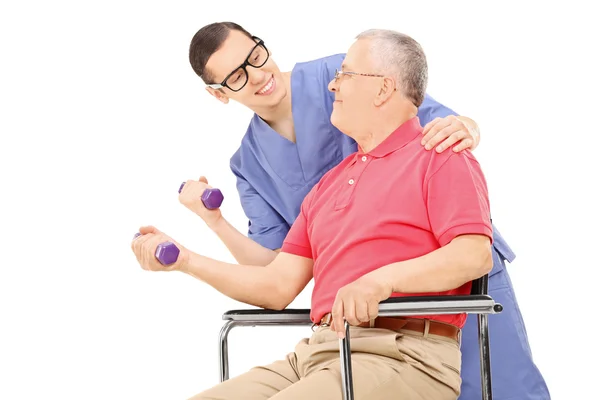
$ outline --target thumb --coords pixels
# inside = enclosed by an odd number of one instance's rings
[[[139,232],[143,235],[151,233],[154,234],[161,233],[158,229],[153,226],[142,226],[141,228],[140,226]]]
[[[201,176],[199,180],[199,181],[204,183],[207,184],[208,184],[207,178],[203,176]]]

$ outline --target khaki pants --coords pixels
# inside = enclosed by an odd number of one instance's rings
[[[425,337],[417,332],[406,330],[397,332],[384,329],[351,327],[352,362],[355,400],[447,400],[459,398],[461,384],[460,371],[461,356],[458,342],[448,338],[429,334]],[[342,399],[342,389],[339,352],[339,342],[335,332],[326,327],[319,327],[309,339],[303,339],[296,345],[295,352],[287,355],[285,359],[266,366],[256,367],[246,373],[228,380],[191,398],[190,400],[333,400]]]

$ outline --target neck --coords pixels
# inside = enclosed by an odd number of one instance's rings
[[[390,108],[386,110],[378,109],[374,119],[375,123],[371,125],[364,131],[356,135],[355,139],[362,152],[367,153],[373,150],[380,144],[392,133],[400,126],[416,116],[418,111],[416,107],[413,106],[409,107],[402,107],[398,113],[399,108],[394,109]]]

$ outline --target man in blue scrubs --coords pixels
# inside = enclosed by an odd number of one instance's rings
[[[192,67],[207,85],[207,91],[221,102],[237,101],[255,112],[239,148],[231,159],[231,168],[237,179],[237,186],[243,209],[249,220],[247,236],[241,233],[225,220],[219,210],[207,210],[199,199],[208,184],[205,178],[187,181],[180,195],[180,201],[203,219],[220,238],[240,264],[266,265],[274,258],[296,217],[305,196],[327,171],[358,149],[356,143],[333,126],[330,120],[334,95],[326,88],[343,62],[344,53],[302,63],[297,63],[291,72],[282,73],[272,59],[264,42],[233,23],[215,23],[203,27],[192,39],[189,56]],[[502,314],[490,317],[493,390],[495,400],[545,400],[550,398],[546,385],[532,358],[525,328],[504,261],[512,262],[515,256],[498,231],[494,228],[494,266],[490,276],[489,293],[505,307]],[[425,126],[423,144],[428,151],[443,151],[454,145],[449,151],[461,151],[467,148],[474,149],[479,142],[478,128],[475,122],[438,103],[427,94],[418,114],[421,124]],[[481,399],[477,321],[476,316],[470,315],[463,331],[462,350],[463,358],[461,400]]]

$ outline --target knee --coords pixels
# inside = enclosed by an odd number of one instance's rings
[[[198,394],[197,394],[194,396],[187,399],[188,400],[218,400],[216,397],[212,396],[206,391],[203,392]]]

